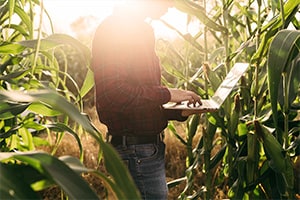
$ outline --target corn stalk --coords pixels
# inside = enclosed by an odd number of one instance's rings
[[[195,147],[194,152],[198,152],[197,157],[198,162],[202,162],[199,158],[203,156],[203,168],[205,175],[204,189],[199,189],[191,195],[185,194],[181,198],[195,198],[200,196],[204,199],[213,198],[214,189],[224,184],[230,188],[227,192],[227,197],[239,199],[246,198],[254,199],[283,198],[293,198],[297,190],[292,183],[294,179],[292,165],[295,155],[299,155],[298,147],[299,123],[295,113],[299,112],[299,55],[298,31],[286,29],[299,29],[299,18],[296,14],[299,10],[300,1],[267,1],[261,0],[244,2],[244,4],[234,1],[224,1],[219,5],[220,1],[209,2],[215,4],[210,9],[192,1],[176,1],[176,8],[194,17],[206,27],[193,37],[180,34],[183,41],[188,43],[195,48],[195,54],[204,54],[202,61],[210,61],[198,69],[199,65],[191,63],[190,75],[189,88],[196,90],[204,99],[213,94],[214,90],[223,79],[228,69],[214,67],[220,62],[226,60],[225,65],[230,68],[230,63],[238,61],[251,62],[251,68],[241,80],[239,87],[224,104],[218,113],[207,113],[202,133],[201,142]],[[222,148],[212,157],[209,150],[214,149],[216,141],[212,138],[217,132],[209,132],[211,125],[215,126],[216,130],[220,130],[223,138]],[[180,68],[169,70],[170,62],[165,70],[180,83]],[[176,64],[176,56],[169,54],[171,61]],[[196,39],[203,34],[204,41]],[[212,171],[215,166],[219,166],[218,171]],[[228,37],[223,40],[219,39],[221,35]],[[204,42],[204,50],[198,47]],[[179,55],[184,58],[190,55]],[[191,154],[187,154],[192,161]],[[210,169],[207,164],[211,162]],[[218,183],[213,177],[217,177]],[[278,155],[280,151],[282,156]],[[209,42],[205,41],[210,38]],[[210,52],[207,56],[206,52]]]
[[[138,199],[140,196],[127,170],[116,152],[107,144],[103,141],[101,133],[96,129],[86,115],[82,114],[84,102],[83,98],[93,88],[93,73],[89,70],[90,50],[78,40],[68,35],[52,33],[48,34],[43,31],[44,13],[52,25],[51,20],[44,8],[42,1],[18,0],[0,0],[0,30],[1,34],[0,45],[0,169],[0,181],[1,199],[41,199],[39,192],[52,186],[56,186],[62,189],[66,198],[77,199],[100,199],[86,180],[82,178],[82,173],[92,173],[105,185],[106,189],[111,191],[117,199]],[[52,146],[48,140],[38,137],[43,131],[50,135],[58,134],[57,146],[65,134],[69,134],[76,139],[79,149],[79,159],[66,155],[59,159],[52,155],[35,151],[38,146],[43,145]],[[102,155],[106,161],[105,165],[112,178],[108,178],[104,172],[86,168],[83,164],[84,158],[83,154],[84,150],[79,135],[83,133],[89,133],[100,146],[99,159]],[[80,86],[70,74],[69,66],[73,65],[67,57],[73,54],[77,63],[86,68],[86,78]],[[34,22],[35,16],[40,16],[37,28]],[[52,152],[55,153],[55,146]],[[35,12],[40,9],[40,13]]]

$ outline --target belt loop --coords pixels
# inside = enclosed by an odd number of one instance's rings
[[[126,136],[122,136],[122,144],[125,149],[127,145],[126,139]]]
[[[160,141],[161,143],[164,139],[164,131],[163,131],[157,135],[157,143],[158,145]]]

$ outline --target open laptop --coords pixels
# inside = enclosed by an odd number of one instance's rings
[[[210,112],[217,111],[221,106],[241,77],[247,69],[249,65],[249,63],[235,63],[234,65],[223,81],[217,89],[213,96],[209,99],[203,99],[201,100],[202,104],[201,106],[198,102],[196,105],[190,104],[186,101],[179,103],[168,103],[163,105],[164,109],[169,109],[190,110],[196,110],[200,112]]]

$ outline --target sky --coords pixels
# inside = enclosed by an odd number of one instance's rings
[[[53,16],[59,18],[63,17],[63,20],[77,17],[83,15],[93,15],[101,17],[105,17],[110,14],[114,5],[117,1],[115,0],[44,0],[44,4],[47,10],[48,9],[51,13],[56,14],[61,14],[64,16]]]
[[[79,18],[83,16],[88,17],[86,16],[94,17],[95,23],[91,24],[91,29],[95,29],[98,24],[106,17],[112,13],[113,7],[119,0],[44,0],[44,7],[49,13],[55,27],[55,32],[60,32],[65,33],[72,34],[71,24]],[[172,25],[184,32],[186,29],[185,25],[186,23],[186,15],[172,7],[167,14],[163,16],[162,20],[163,19]],[[154,25],[157,35],[164,37],[173,37],[177,34],[175,32],[164,26],[159,22],[155,22]]]
[[[111,14],[115,0],[44,0],[44,7],[48,12],[52,20],[55,27],[55,32],[62,32],[70,34],[72,31],[70,26],[74,21],[83,16],[87,17],[88,16],[92,16],[96,18],[96,22],[99,23],[106,17]]]

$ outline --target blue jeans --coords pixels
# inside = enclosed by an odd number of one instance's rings
[[[165,171],[165,145],[162,141],[157,144],[150,144],[130,145],[125,147],[121,145],[116,147],[115,147],[118,152],[125,163],[128,167],[130,173],[135,183],[141,194],[142,198],[146,200],[150,199],[161,200],[167,199],[167,195],[168,191],[166,182]]]

